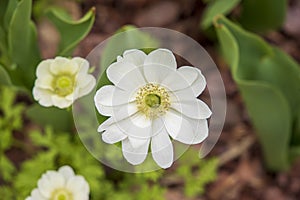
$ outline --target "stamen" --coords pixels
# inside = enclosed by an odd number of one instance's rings
[[[157,84],[149,83],[139,89],[137,93],[136,99],[138,110],[145,114],[146,116],[147,117],[152,119],[161,116],[166,113],[170,106],[169,94],[165,88]]]

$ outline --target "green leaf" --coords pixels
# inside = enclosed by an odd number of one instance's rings
[[[218,37],[221,44],[221,48],[224,55],[230,66],[233,77],[241,92],[250,116],[258,133],[258,137],[262,146],[267,166],[272,170],[284,170],[290,165],[289,155],[289,151],[292,135],[298,134],[293,128],[297,117],[299,117],[299,112],[300,90],[300,68],[293,60],[284,53],[278,49],[270,46],[259,37],[242,29],[222,16],[216,19],[215,25]]]
[[[65,13],[63,13],[59,10],[54,8],[52,8],[46,14],[51,22],[55,25],[60,34],[61,38],[59,46],[59,50],[58,55],[65,56],[69,56],[73,53],[72,52],[78,43],[88,34],[91,29],[94,22],[95,16],[95,8],[90,9],[90,11],[82,18],[78,21],[73,21],[66,17]]]
[[[223,14],[226,15],[231,12],[233,8],[237,6],[240,2],[242,0],[213,0],[208,2],[209,3],[203,14],[201,24],[202,29],[206,29],[210,27],[212,25],[214,17],[219,14]]]
[[[287,1],[285,0],[243,0],[242,3],[242,11],[240,21],[243,26],[248,29],[254,31],[263,32],[271,29],[275,29],[280,27],[283,23],[285,18],[287,6]]]
[[[33,86],[35,78],[35,70],[37,65],[41,58],[40,57],[37,41],[37,34],[36,29],[34,24],[31,20],[31,8],[32,4],[31,0],[20,0],[12,16],[9,27],[8,34],[8,39],[9,57],[10,61],[18,66],[13,68],[9,72],[12,78],[13,83],[25,87],[30,91]]]
[[[30,119],[44,128],[49,125],[52,127],[56,130],[64,131],[68,131],[72,130],[73,126],[73,122],[72,115],[71,111],[64,110],[54,107],[43,107],[38,104],[35,104],[29,108],[26,112],[27,115]]]
[[[11,85],[11,82],[10,77],[7,72],[1,64],[0,67],[0,85]]]

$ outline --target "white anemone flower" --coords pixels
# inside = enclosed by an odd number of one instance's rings
[[[108,78],[114,85],[107,85],[100,88],[97,92],[94,98],[95,104],[99,113],[110,117],[98,127],[98,132],[102,132],[102,140],[107,143],[112,144],[122,141],[122,151],[125,158],[128,162],[134,165],[141,164],[145,159],[148,153],[149,145],[151,146],[151,153],[154,160],[160,167],[167,168],[171,166],[174,158],[173,147],[170,137],[173,139],[186,144],[196,144],[202,142],[208,135],[208,126],[207,119],[211,114],[209,107],[202,101],[197,98],[206,87],[206,81],[200,70],[194,67],[188,66],[183,66],[177,69],[177,65],[175,57],[172,52],[166,49],[157,49],[146,55],[143,51],[132,49],[124,52],[123,57],[119,56],[116,62],[110,65],[107,69],[106,73]]]
[[[48,59],[43,61],[39,64],[37,68],[36,73],[37,78],[33,90],[33,95],[34,99],[38,101],[40,105],[47,107],[54,106],[61,108],[66,108],[72,105],[73,101],[91,92],[94,87],[96,83],[95,79],[92,75],[88,73],[89,67],[88,61],[84,59],[79,57],[75,57],[71,59],[66,58],[62,57],[57,57],[54,59]]]
[[[90,190],[89,185],[83,176],[75,175],[73,169],[69,166],[62,166],[58,171],[54,171],[50,170],[43,174],[41,178],[38,181],[38,187],[31,192],[31,196],[27,197],[25,200],[89,200],[89,194]]]

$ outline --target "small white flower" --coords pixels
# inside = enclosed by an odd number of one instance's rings
[[[142,51],[133,49],[124,52],[123,57],[119,56],[116,62],[110,65],[107,70],[107,76],[114,85],[108,85],[104,86],[98,90],[94,98],[96,107],[100,114],[111,117],[99,126],[98,131],[103,132],[102,136],[102,140],[107,143],[111,144],[122,141],[122,151],[125,158],[128,162],[134,165],[141,164],[146,158],[150,143],[152,156],[156,163],[163,168],[167,168],[171,166],[173,162],[173,147],[170,137],[185,144],[194,144],[202,142],[208,135],[208,128],[207,119],[211,114],[209,107],[202,101],[196,98],[200,95],[205,88],[206,84],[205,78],[197,68],[188,66],[184,66],[177,69],[177,65],[176,60],[172,52],[166,49],[159,49],[152,51],[148,56]]]
[[[91,92],[95,85],[96,81],[94,77],[88,73],[89,67],[88,61],[82,58],[78,57],[73,58],[69,59],[62,57],[57,57],[54,59],[48,59],[41,62],[38,66],[36,72],[37,78],[33,89],[33,93],[34,99],[38,101],[40,105],[47,107],[54,106],[61,108],[66,108],[70,106],[77,99]]]
[[[28,197],[24,200],[88,200],[90,191],[89,186],[87,182],[83,177],[79,175],[75,175],[73,169],[68,166],[63,166],[57,171],[48,171],[42,175],[42,176],[38,181],[38,187],[31,192],[31,196]]]

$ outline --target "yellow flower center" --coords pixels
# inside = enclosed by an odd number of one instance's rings
[[[75,84],[74,83],[74,77],[72,75],[64,74],[58,76],[53,79],[52,86],[54,88],[54,92],[60,96],[64,97],[72,93],[74,89]]]
[[[138,110],[146,115],[146,117],[153,119],[158,117],[164,114],[169,109],[170,105],[169,95],[166,89],[163,87],[159,85],[151,83],[149,83],[139,89],[136,96],[136,101],[138,109]]]
[[[50,200],[73,200],[73,196],[72,193],[65,189],[56,189],[58,190],[54,190],[51,196]]]

